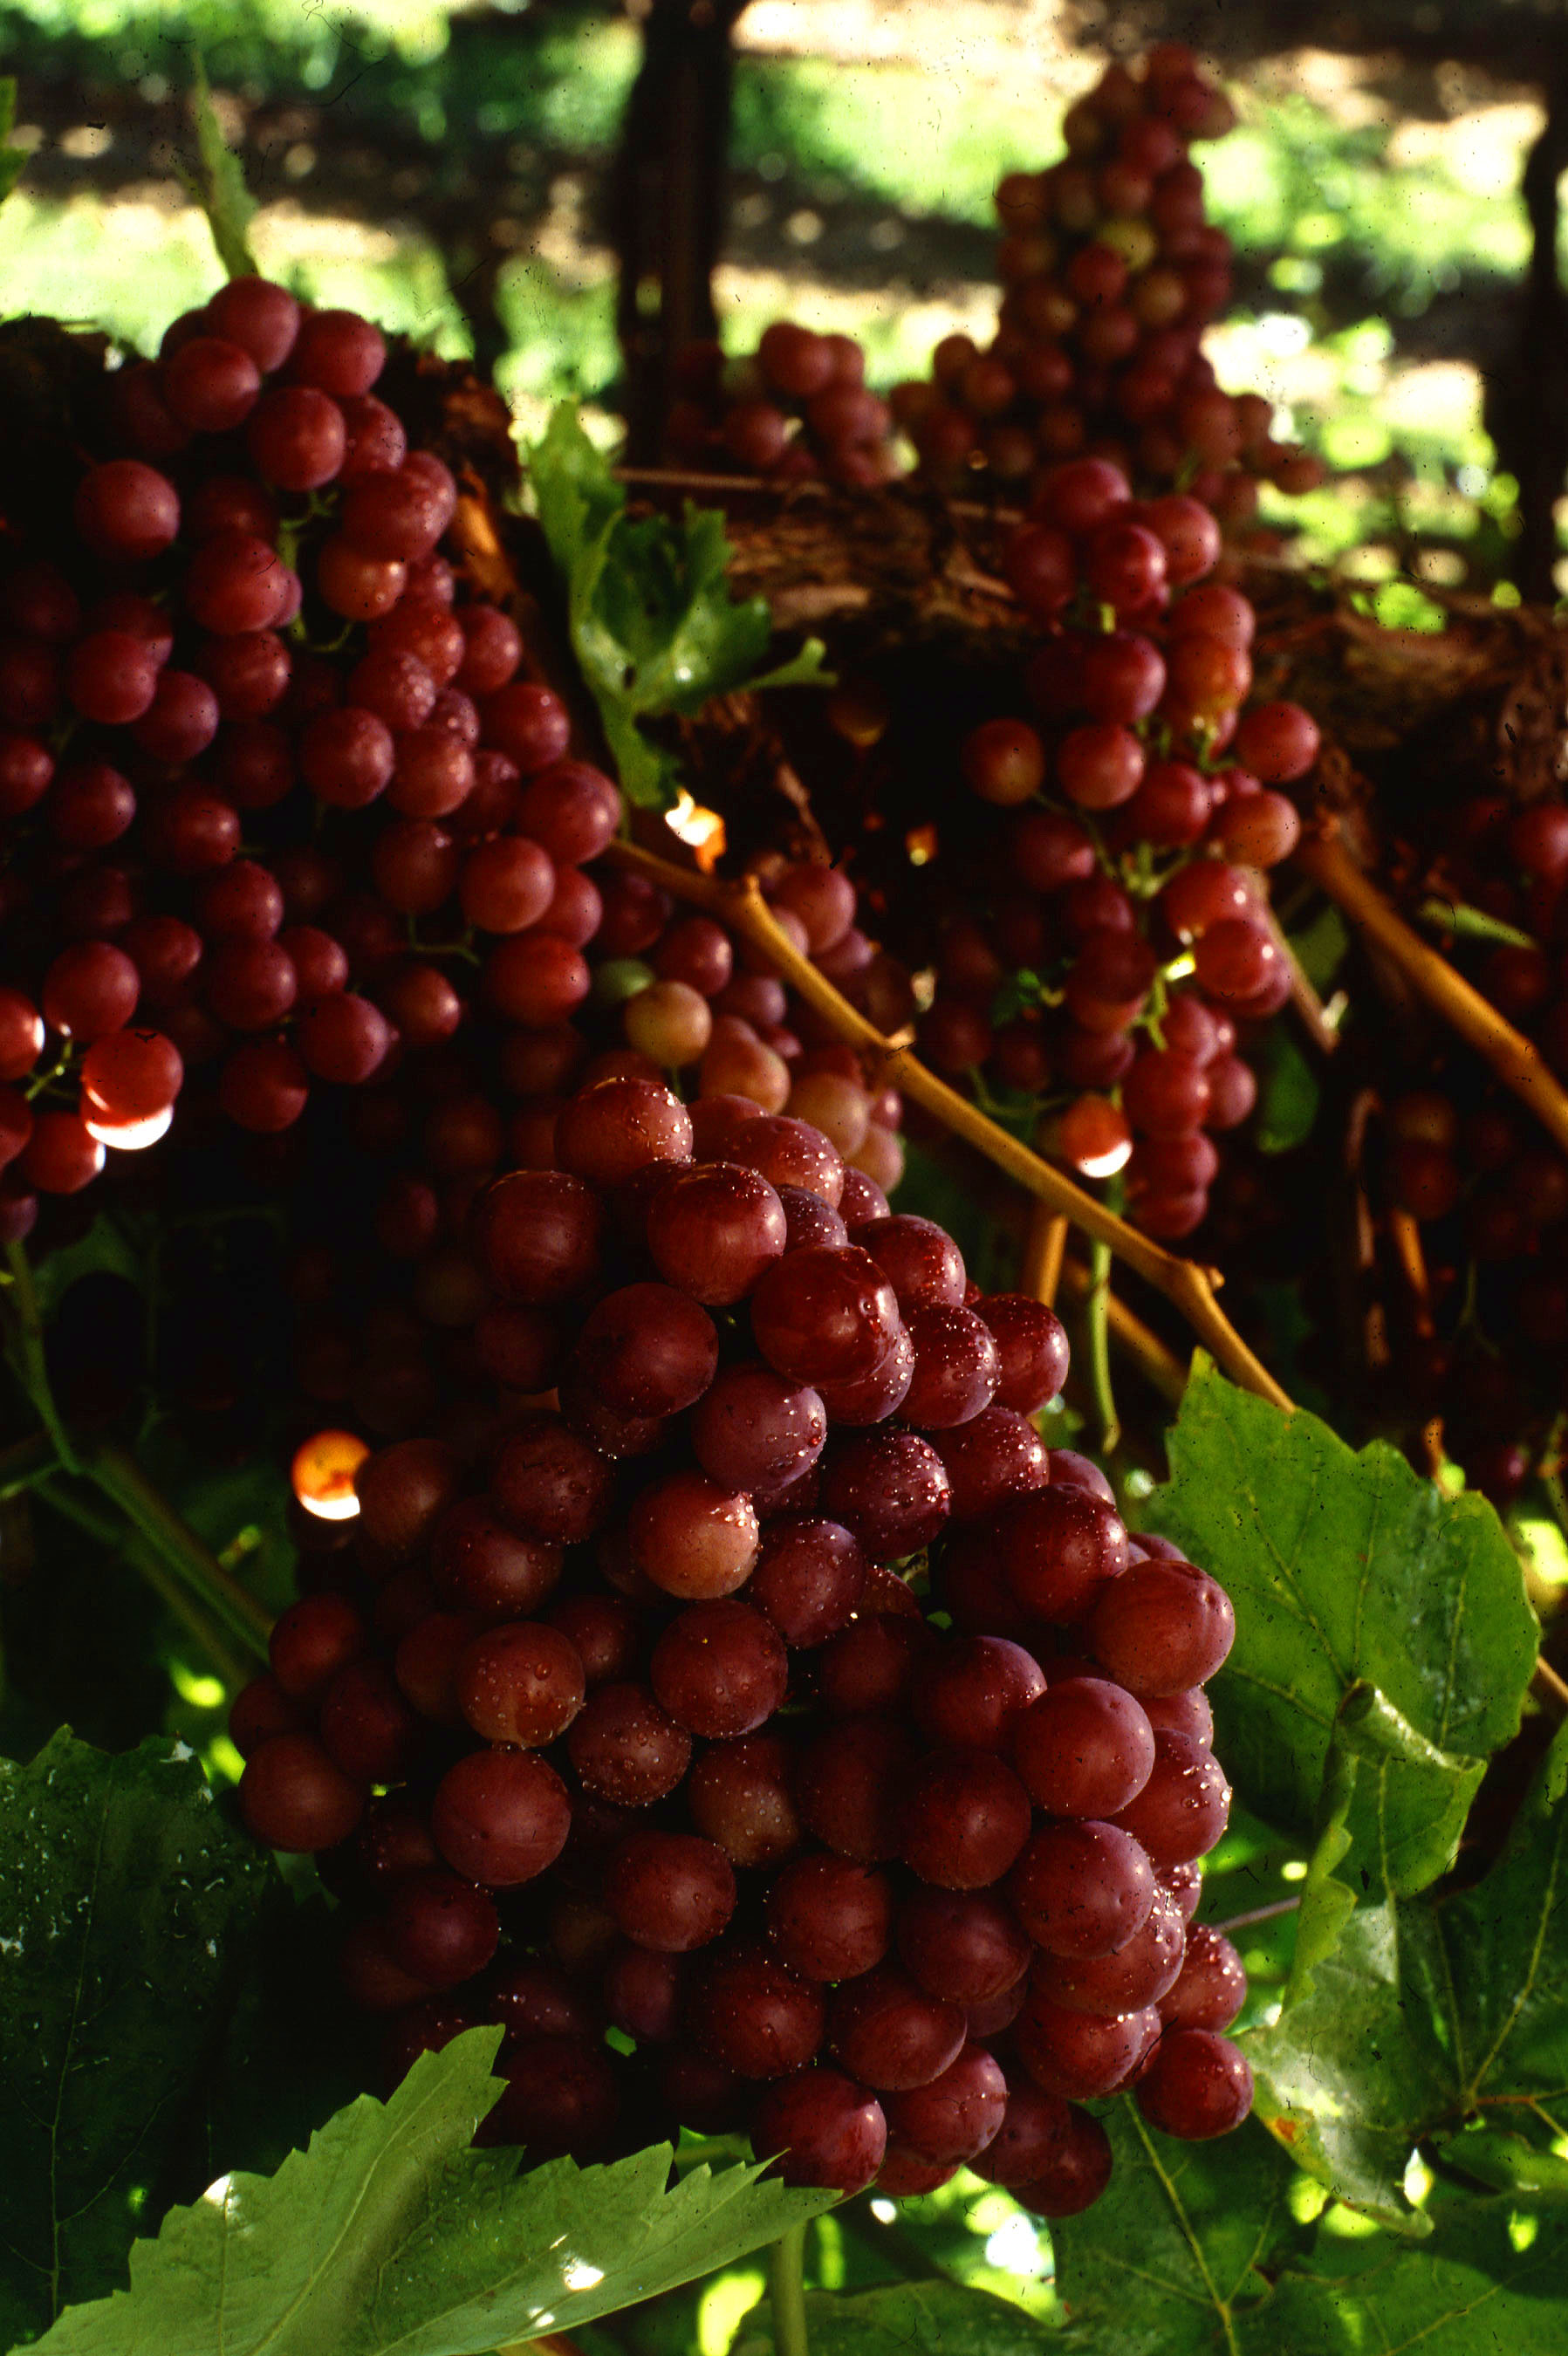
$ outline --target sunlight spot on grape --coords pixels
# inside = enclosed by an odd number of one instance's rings
[[[879,2197],[873,2200],[869,2204],[872,2215],[884,2225],[895,2223],[897,2213],[897,2205],[892,2201]]]
[[[1079,1157],[1076,1165],[1082,1174],[1097,1179],[1112,1176],[1123,1168],[1131,1158],[1133,1143],[1130,1137],[1121,1140],[1102,1151]]]
[[[366,1443],[355,1434],[339,1430],[328,1430],[315,1434],[297,1450],[291,1467],[292,1486],[298,1502],[314,1515],[329,1520],[345,1520],[358,1515],[360,1505],[354,1478],[371,1452]]]
[[[1509,2235],[1511,2246],[1518,2254],[1526,2251],[1533,2244],[1539,2233],[1540,2221],[1537,2215],[1517,2212],[1509,2216]]]
[[[666,823],[674,833],[699,854],[699,864],[706,871],[710,871],[725,848],[725,823],[719,814],[698,804],[689,791],[682,787],[675,808],[666,814]]]
[[[1001,2271],[1021,2275],[1037,2274],[1043,2271],[1045,2263],[1037,2233],[1025,2213],[1016,2212],[987,2238],[984,2254],[987,2264]]]
[[[699,2356],[726,2356],[741,2319],[762,2297],[764,2278],[759,2270],[746,2269],[723,2275],[706,2288],[699,2304],[696,2321],[696,2339]]]
[[[563,2281],[565,2286],[574,2291],[585,2291],[593,2288],[604,2279],[604,2271],[580,2259],[569,2259],[563,2270]]]
[[[1281,1867],[1281,1878],[1293,1883],[1303,1880],[1307,1877],[1308,1866],[1305,1860],[1294,1859],[1286,1862]]]
[[[1411,2154],[1404,2171],[1403,2189],[1407,2199],[1414,2205],[1422,2204],[1431,2191],[1434,2179],[1418,2150]]]
[[[116,1122],[90,1111],[83,1114],[83,1124],[95,1140],[118,1151],[139,1151],[156,1143],[168,1130],[173,1119],[173,1107],[166,1107],[159,1112],[137,1121]]]
[[[226,2203],[231,2177],[227,2173],[221,2176],[207,2188],[201,2197],[204,2203],[221,2209]]]

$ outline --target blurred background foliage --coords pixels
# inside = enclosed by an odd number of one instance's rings
[[[618,377],[612,163],[652,0],[536,0],[522,5],[403,0],[328,8],[288,0],[0,0],[0,27],[32,164],[0,230],[7,309],[73,309],[145,349],[175,310],[209,292],[216,272],[209,237],[177,182],[191,48],[199,47],[263,208],[255,237],[263,263],[322,298],[360,303],[448,354],[470,350],[496,368],[527,431],[564,394],[612,412]],[[1240,102],[1241,127],[1206,153],[1213,213],[1238,248],[1237,311],[1212,345],[1224,383],[1269,391],[1337,471],[1331,487],[1292,511],[1307,550],[1362,579],[1490,589],[1509,573],[1518,486],[1498,462],[1487,387],[1515,365],[1531,243],[1520,176],[1548,119],[1553,34],[1538,10],[1405,9],[1400,0],[1369,0],[1358,19],[1305,18],[1292,6],[1227,16],[1220,59]],[[878,385],[921,369],[940,335],[993,319],[991,189],[1000,173],[1052,160],[1062,108],[1094,78],[1104,54],[1154,30],[1190,31],[1176,1],[1149,21],[1112,21],[1090,1],[916,0],[749,0],[735,23],[728,205],[714,292],[725,346],[741,350],[782,310],[861,337]]]

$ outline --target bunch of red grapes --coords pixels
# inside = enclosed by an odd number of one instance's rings
[[[1178,1240],[1201,1223],[1219,1162],[1211,1136],[1244,1120],[1256,1098],[1252,1072],[1237,1052],[1241,1033],[1278,1012],[1293,985],[1262,875],[1295,848],[1301,819],[1281,786],[1304,776],[1317,755],[1317,729],[1301,706],[1274,701],[1248,705],[1255,613],[1244,594],[1209,578],[1221,548],[1213,513],[1186,493],[1136,502],[1125,477],[1106,459],[1077,459],[1050,471],[1006,552],[1006,573],[1026,611],[1049,631],[1022,680],[1033,716],[995,715],[969,730],[959,758],[975,799],[961,830],[938,813],[939,854],[929,870],[947,911],[937,943],[935,996],[919,1026],[920,1050],[941,1072],[1037,1102],[1044,1143],[1085,1175],[1122,1174],[1134,1217],[1155,1237]]]
[[[748,2132],[792,2182],[915,2193],[970,2164],[1046,2215],[1074,2214],[1105,2188],[1111,2148],[1084,2102],[1130,2087],[1155,2126],[1191,2138],[1235,2126],[1251,2099],[1247,2062],[1223,2034],[1245,1992],[1235,1950],[1189,1921],[1230,1803],[1201,1686],[1226,1656],[1234,1623],[1223,1590],[1162,1540],[1131,1540],[1095,1468],[1043,1442],[1032,1418],[1060,1391],[1069,1353],[1055,1314],[1027,1295],[978,1296],[947,1233],[925,1218],[893,1215],[817,1127],[720,1097],[689,1106],[651,1078],[604,1076],[558,1110],[553,1167],[510,1173],[478,1195],[470,1226],[493,1330],[533,1379],[501,1383],[489,1423],[398,1442],[323,1481],[331,1434],[302,1454],[301,1492],[350,1543],[316,1559],[317,1586],[276,1624],[270,1670],[235,1703],[243,1814],[261,1839],[315,1853],[352,1915],[342,1965],[352,1997],[386,2019],[391,2072],[476,2022],[502,2024],[505,2091],[486,2132],[543,2155],[594,2157],[678,2130]]]
[[[1442,1417],[1468,1480],[1506,1511],[1542,1458],[1546,1472],[1558,1469],[1564,1334],[1568,1334],[1568,1162],[1524,1105],[1479,1063],[1452,1053],[1414,1087],[1404,1070],[1388,1090],[1382,1173],[1388,1198],[1420,1224],[1431,1298],[1412,1305],[1419,1332],[1407,1333],[1393,1364],[1405,1405]],[[1568,1082],[1568,809],[1556,794],[1517,807],[1496,794],[1476,794],[1443,814],[1431,862],[1420,871],[1421,894],[1480,916],[1474,931],[1459,926],[1444,948],[1504,1019],[1532,1040],[1557,1077]],[[1498,1338],[1519,1333],[1529,1348],[1498,1351]]]
[[[320,1084],[364,1092],[363,1141],[384,1158],[410,1095],[427,1099],[421,1179],[394,1183],[380,1216],[407,1258],[461,1222],[437,1200],[528,1156],[546,1102],[582,1073],[596,959],[653,958],[619,974],[627,1055],[650,1072],[688,1066],[704,1092],[740,1090],[777,1111],[795,1090],[889,1184],[901,1167],[886,1098],[859,1087],[859,1063],[791,1033],[778,981],[737,967],[730,937],[705,917],[682,925],[666,896],[596,866],[620,827],[622,801],[611,779],[570,754],[567,711],[548,687],[521,676],[519,631],[497,604],[472,595],[442,550],[458,498],[453,476],[375,392],[387,351],[377,327],[350,312],[312,311],[274,284],[242,278],[170,327],[160,358],[111,376],[96,456],[73,469],[29,531],[15,528],[0,582],[0,806],[6,948],[0,971],[0,1224],[13,1239],[30,1230],[40,1196],[78,1193],[103,1170],[107,1151],[147,1147],[168,1130],[187,1079],[189,1130],[217,1115],[263,1139],[289,1132]],[[826,869],[779,875],[779,916],[801,948],[834,949],[854,929],[854,894]]]
[[[983,474],[1001,487],[1029,487],[1042,467],[1084,454],[1109,455],[1142,483],[1187,486],[1232,527],[1255,514],[1260,478],[1298,494],[1324,479],[1318,460],[1272,437],[1273,405],[1260,394],[1227,395],[1200,348],[1204,331],[1230,303],[1231,241],[1206,220],[1203,172],[1187,153],[1190,141],[1221,136],[1235,121],[1226,96],[1200,74],[1191,50],[1171,42],[1152,48],[1140,73],[1116,62],[1063,119],[1066,157],[1041,172],[1008,174],[995,192],[1004,232],[996,257],[1004,291],[994,337],[983,351],[967,335],[951,335],[936,348],[930,378],[895,387],[889,405],[919,453],[921,470],[942,483]]]
[[[486,1281],[469,1235],[477,1192],[501,1170],[554,1168],[556,1123],[569,1096],[598,1078],[677,1076],[698,1127],[717,1135],[726,1121],[786,1113],[824,1132],[851,1172],[867,1216],[902,1178],[901,1099],[789,992],[750,943],[711,916],[682,905],[638,871],[602,862],[578,881],[597,898],[588,997],[575,1013],[542,1025],[496,1024],[472,1007],[456,1038],[419,1051],[353,1094],[342,1122],[306,1139],[290,1289],[297,1307],[293,1376],[306,1413],[341,1415],[378,1441],[429,1428],[443,1407],[458,1418],[489,1382],[532,1393],[554,1383],[557,1361],[511,1321],[489,1315]],[[908,980],[854,925],[855,894],[839,870],[807,863],[778,869],[770,884],[774,922],[884,1028],[897,1028],[910,1009]]]
[[[856,339],[843,333],[817,333],[789,321],[778,321],[764,330],[755,357],[727,361],[717,342],[693,343],[678,357],[678,392],[664,426],[667,453],[672,463],[720,474],[737,470],[783,483],[819,479],[850,489],[873,488],[902,473],[892,441],[892,415],[886,404],[866,388],[865,355]]]

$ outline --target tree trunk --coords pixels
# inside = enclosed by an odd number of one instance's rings
[[[1558,184],[1568,165],[1568,64],[1559,63],[1545,88],[1546,121],[1523,168],[1521,190],[1531,231],[1531,252],[1509,381],[1489,387],[1488,420],[1502,466],[1518,479],[1520,530],[1512,570],[1525,599],[1551,602],[1557,594],[1552,576],[1557,556],[1556,507],[1568,475],[1568,294],[1563,285],[1558,259],[1560,216]]]
[[[658,459],[671,391],[674,359],[684,345],[716,332],[711,279],[724,239],[732,79],[731,32],[746,0],[652,0],[645,23],[643,60],[628,105],[612,192],[615,240],[619,259],[617,326],[624,359],[628,458],[642,465]]]

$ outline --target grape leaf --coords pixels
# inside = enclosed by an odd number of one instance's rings
[[[1286,2198],[1294,2171],[1282,2151],[1252,2123],[1214,2144],[1182,2144],[1152,2131],[1130,2101],[1122,2101],[1106,2118],[1115,2161],[1110,2185],[1102,2198],[1079,2218],[1051,2223],[1058,2286],[1071,2319],[1062,2344],[1087,2356],[1236,2356],[1237,2332],[1245,2318],[1269,2301],[1269,2284],[1258,2268],[1309,2244],[1310,2229],[1296,2222]]]
[[[237,1973],[236,1962],[273,1873],[269,1862],[220,1815],[199,1763],[186,1747],[159,1738],[112,1757],[60,1731],[27,1767],[0,1762],[0,2108],[6,2124],[5,2168],[0,2173],[0,2336],[6,2347],[41,2332],[67,2301],[95,2297],[120,2279],[139,2210],[178,2158],[185,2112]]]
[[[1477,1495],[1447,1499],[1381,1441],[1356,1454],[1317,1419],[1299,1409],[1290,1416],[1230,1384],[1200,1359],[1168,1442],[1172,1480],[1150,1500],[1150,1520],[1223,1582],[1237,1609],[1237,1643],[1215,1688],[1221,1756],[1249,1807],[1286,1830],[1312,1827],[1337,1713],[1351,1685],[1373,1686],[1412,1734],[1433,1748],[1431,1757],[1389,1755],[1362,1770],[1346,1823],[1350,1838],[1342,1877],[1352,1885],[1406,1892],[1423,1888],[1448,1866],[1487,1755],[1517,1730],[1539,1636],[1518,1559],[1493,1509]]]
[[[1004,2297],[956,2283],[918,2279],[853,2293],[810,2292],[805,2300],[811,2356],[1038,2356],[1043,2332],[1039,2319]],[[769,2356],[775,2345],[769,2303],[763,2301],[744,2319],[729,2356]]]
[[[1369,2351],[1391,2356],[1412,2350],[1430,2356],[1558,2356],[1568,2344],[1568,2215],[1541,2209],[1520,2212],[1509,2200],[1456,2200],[1436,2205],[1433,2237],[1417,2247],[1383,2238],[1334,2242],[1325,2234],[1307,2266],[1282,2273],[1267,2308],[1244,2321],[1237,2356],[1363,2356]]]
[[[28,160],[28,149],[9,145],[15,123],[17,85],[14,77],[0,77],[0,203],[11,193]]]
[[[203,59],[198,51],[193,58],[190,105],[197,140],[197,166],[193,171],[176,159],[176,168],[188,193],[207,217],[220,260],[231,278],[258,274],[258,266],[246,234],[257,207],[245,184],[242,162],[225,140],[214,106]]]
[[[1312,1131],[1320,1106],[1321,1091],[1316,1074],[1289,1031],[1274,1025],[1266,1035],[1261,1063],[1259,1102],[1252,1132],[1260,1151],[1270,1155],[1289,1151],[1302,1144]]]
[[[130,2291],[69,2311],[39,2345],[52,2356],[478,2356],[500,2343],[562,2332],[726,2265],[832,2204],[832,2194],[790,2190],[750,2167],[694,2169],[670,2186],[671,2149],[659,2145],[608,2167],[582,2169],[562,2159],[521,2175],[515,2150],[471,2148],[472,2131],[502,2090],[489,2072],[500,2031],[482,2028],[421,2059],[385,2104],[365,2095],[340,2111],[269,2178],[237,2173],[219,2179],[194,2205],[170,2211],[157,2238],[133,2247]]]
[[[587,436],[572,404],[561,405],[529,457],[542,528],[567,585],[569,626],[577,659],[598,707],[608,744],[628,799],[644,808],[669,809],[679,798],[680,780],[676,757],[644,735],[641,720],[664,713],[695,714],[715,695],[771,687],[826,682],[821,641],[810,640],[789,663],[764,670],[773,625],[765,599],[736,602],[726,586],[729,550],[721,513],[686,503],[680,526],[662,515],[633,522],[626,514],[626,493]]]
[[[1244,2039],[1258,2079],[1258,2111],[1302,2164],[1344,2198],[1409,2231],[1413,2222],[1402,2188],[1407,2158],[1417,2141],[1477,2115],[1523,2138],[1527,2150],[1553,2136],[1552,2123],[1533,2110],[1568,2094],[1568,1727],[1561,1730],[1498,1858],[1477,1885],[1451,1894],[1359,1905],[1275,2024]],[[1475,2171],[1484,2181],[1500,2156],[1498,2143],[1477,2147]],[[1466,2166],[1466,2138],[1458,2134],[1446,2147],[1455,2165]]]

